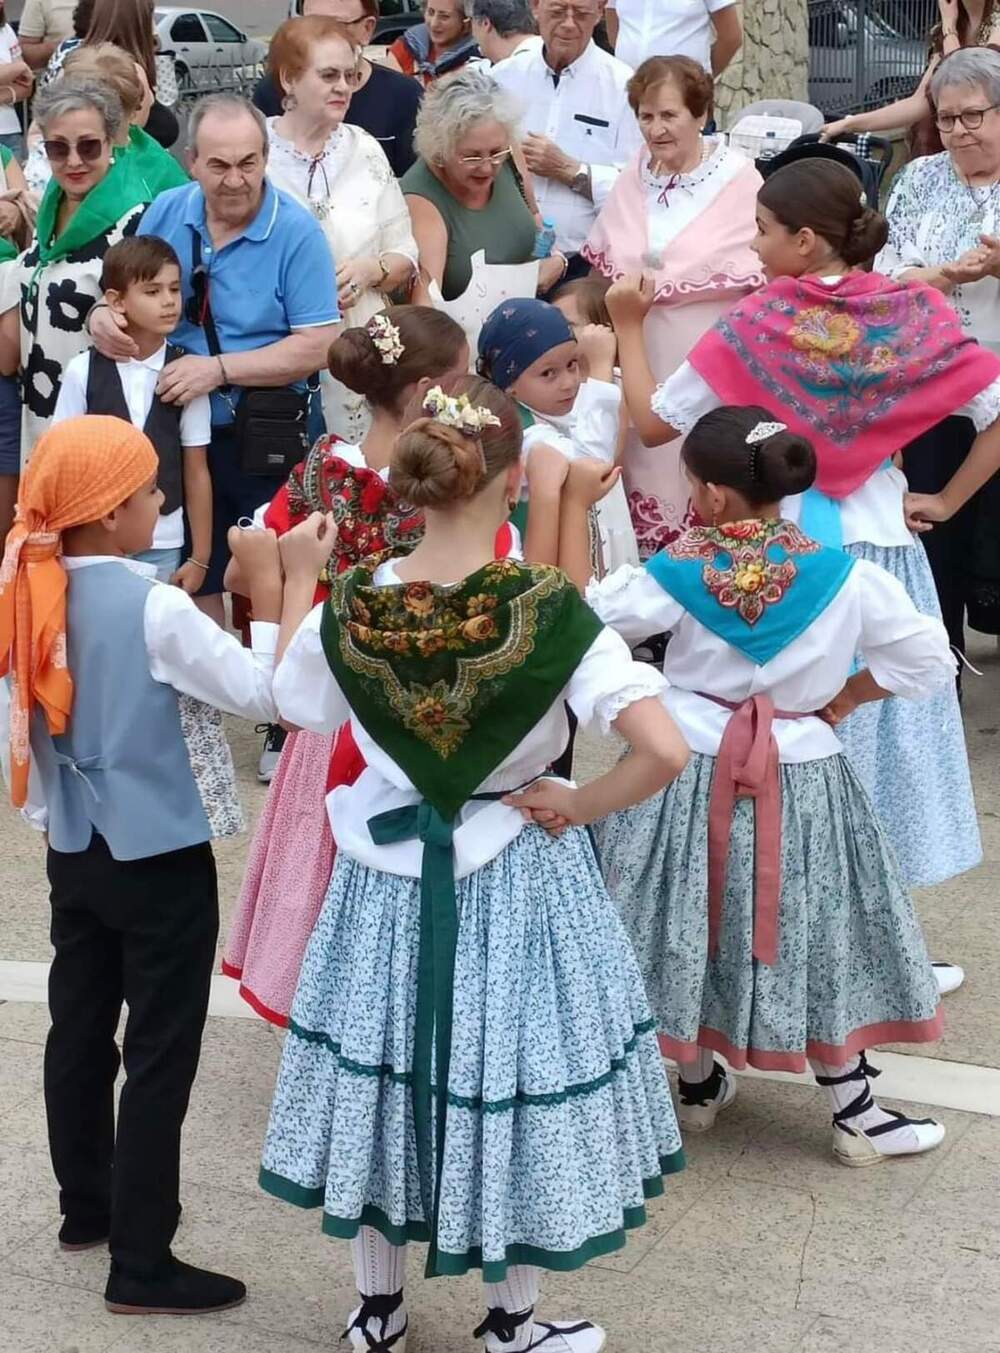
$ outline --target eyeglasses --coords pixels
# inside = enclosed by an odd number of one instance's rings
[[[490,154],[483,155],[477,154],[462,156],[458,156],[458,162],[467,168],[476,168],[481,167],[487,163],[496,168],[503,164],[506,159],[511,155],[511,148],[509,147],[503,150]]]
[[[43,145],[48,161],[53,165],[66,163],[73,152],[84,162],[93,163],[100,159],[107,141],[98,137],[85,137],[72,144],[62,139],[43,140]]]
[[[547,17],[558,23],[569,19],[582,26],[597,19],[599,13],[594,7],[578,8],[563,4],[550,4],[546,11]]]
[[[1000,105],[991,105],[985,108],[975,109],[969,109],[957,114],[937,114],[935,119],[938,129],[946,134],[954,131],[957,122],[961,123],[962,127],[967,130],[976,130],[982,127],[986,113],[1000,107]]]

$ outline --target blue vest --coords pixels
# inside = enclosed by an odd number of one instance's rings
[[[42,780],[47,807],[50,846],[61,853],[85,851],[95,830],[106,840],[112,856],[120,861],[147,858],[211,840],[212,832],[192,770],[182,726],[178,692],[151,677],[143,627],[144,610],[150,587],[159,585],[116,562],[68,570],[67,616],[68,660],[74,680],[73,704],[67,733],[52,737],[38,711],[31,727],[32,756]]]
[[[703,626],[754,663],[762,667],[803,634],[838,595],[855,563],[846,553],[817,544],[791,522],[755,523],[735,523],[730,529],[763,527],[762,535],[755,539],[725,538],[726,528],[692,528],[648,561],[645,567],[657,583]]]

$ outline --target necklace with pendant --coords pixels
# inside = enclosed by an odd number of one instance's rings
[[[987,186],[985,190],[986,194],[983,198],[977,195],[977,191],[971,183],[965,182],[965,187],[972,201],[974,210],[968,219],[968,224],[975,226],[983,226],[988,210],[992,207],[995,196],[1000,183],[995,182]]]

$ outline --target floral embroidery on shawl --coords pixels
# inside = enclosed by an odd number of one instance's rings
[[[705,560],[702,577],[705,588],[723,608],[734,611],[750,626],[755,625],[770,607],[783,599],[798,574],[793,556],[817,553],[822,547],[804,535],[795,524],[785,521],[744,520],[717,527],[694,527],[665,549],[668,557],[678,560]],[[772,559],[767,551],[778,545],[786,552],[786,558],[779,561]],[[728,567],[716,565],[721,553],[729,558]]]

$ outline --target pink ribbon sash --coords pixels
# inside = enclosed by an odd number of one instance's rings
[[[699,695],[733,711],[720,744],[709,802],[708,927],[710,956],[718,952],[735,799],[748,796],[755,800],[755,895],[752,957],[771,967],[777,962],[779,909],[781,882],[781,805],[778,747],[773,735],[773,720],[811,717],[807,713],[776,710],[770,696],[760,693],[739,704],[700,691]]]

